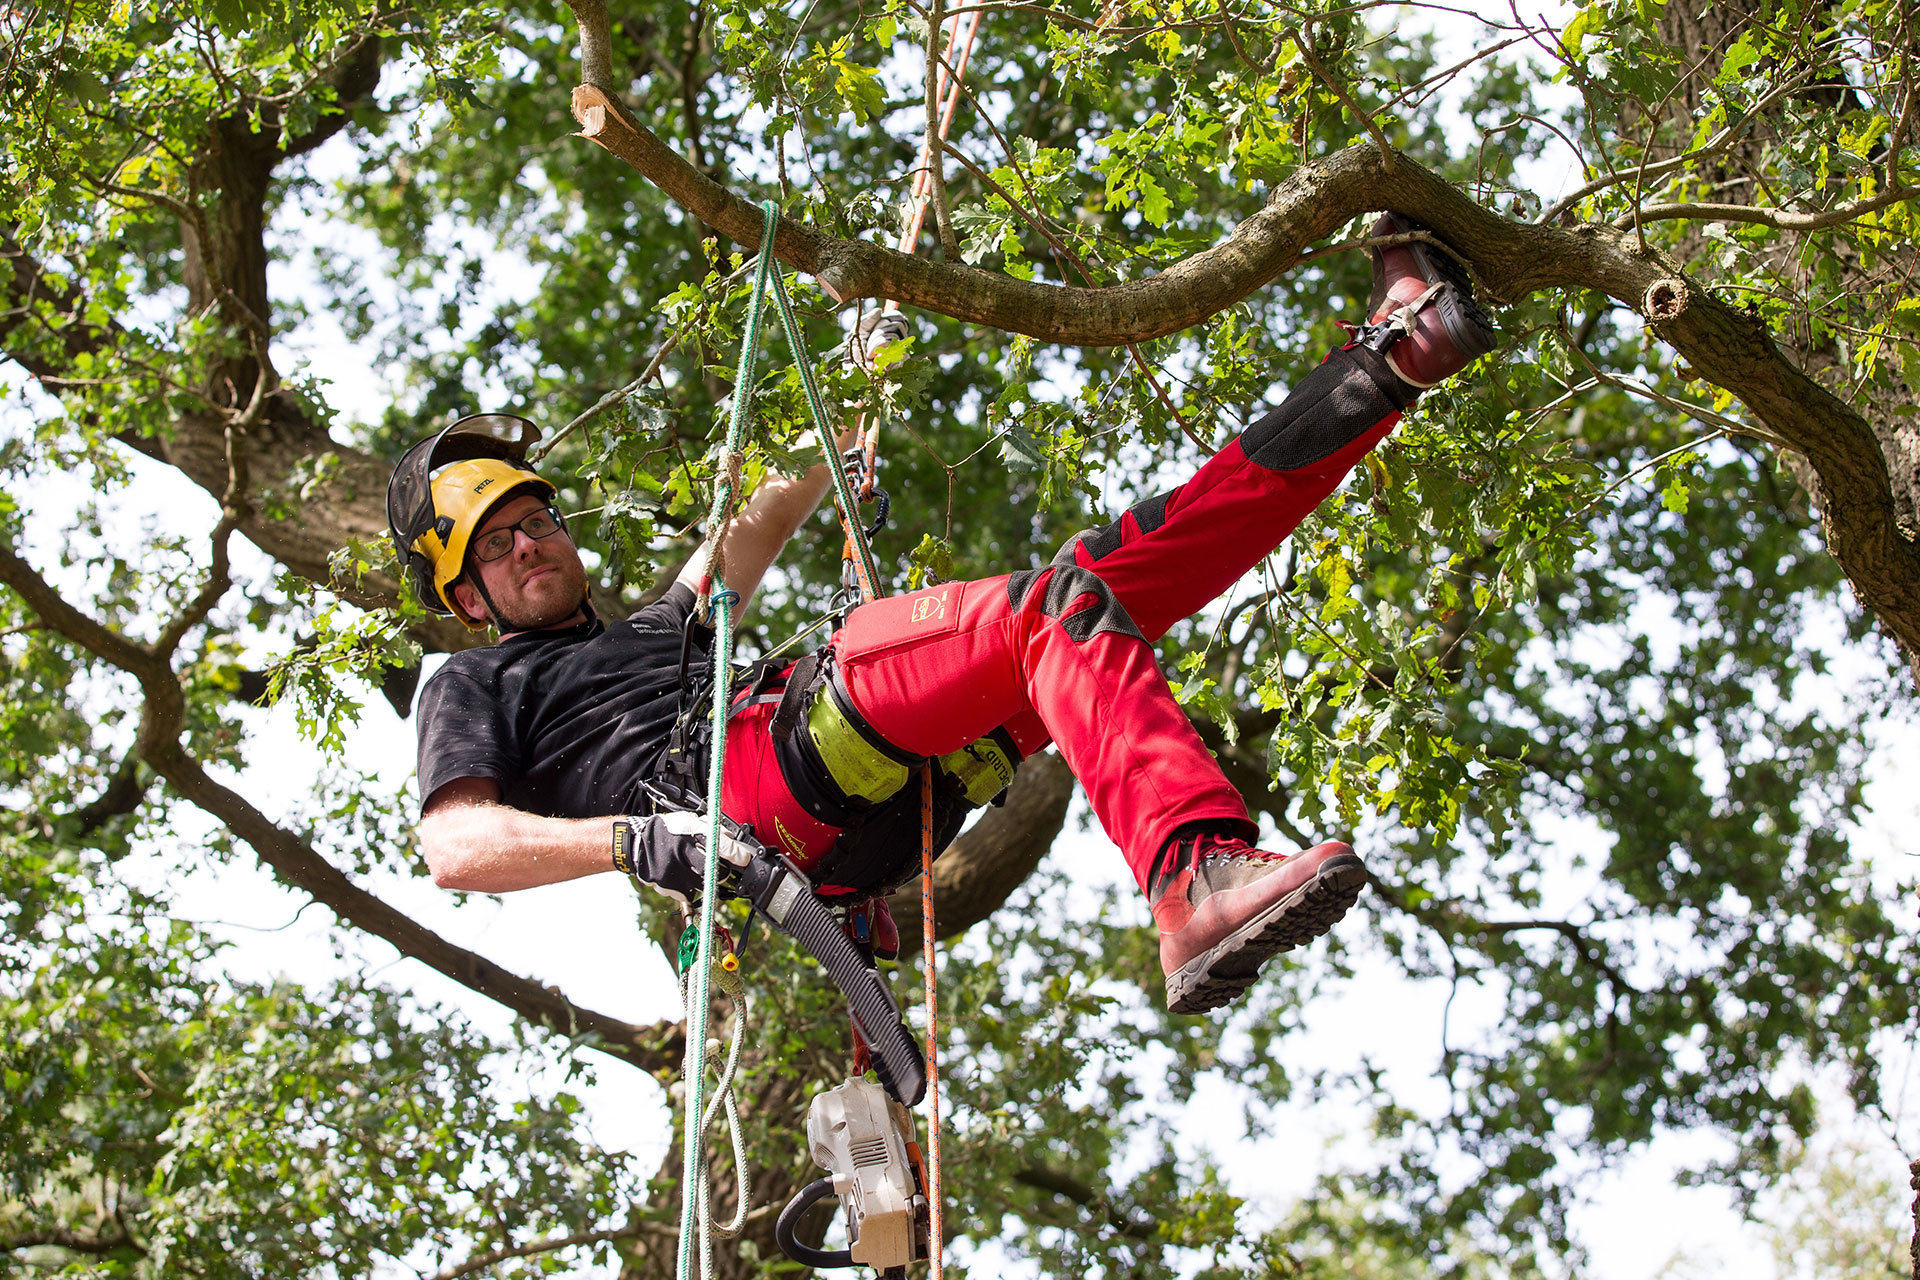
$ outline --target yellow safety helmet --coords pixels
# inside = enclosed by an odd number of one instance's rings
[[[531,470],[524,461],[528,449],[541,435],[530,420],[511,414],[479,414],[461,418],[436,436],[415,445],[402,457],[390,482],[387,497],[387,515],[395,549],[420,603],[432,613],[456,617],[472,631],[485,630],[486,620],[470,616],[459,607],[449,589],[463,574],[469,543],[490,509],[509,496],[528,491],[550,500],[556,491],[553,485]]]

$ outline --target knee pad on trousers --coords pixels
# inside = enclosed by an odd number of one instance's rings
[[[1085,546],[1090,560],[1097,562],[1123,545],[1125,537],[1123,519],[1079,532],[1067,539],[1050,562],[1053,566],[1078,567],[1077,548]],[[1151,534],[1165,523],[1167,505],[1172,496],[1172,491],[1154,495],[1135,504],[1125,513],[1132,516],[1140,534]]]
[[[1280,406],[1244,430],[1239,442],[1250,461],[1271,471],[1300,470],[1331,456],[1391,415],[1404,410],[1417,399],[1421,389],[1408,386],[1393,373],[1382,354],[1360,347],[1337,350],[1294,388]]]
[[[1144,637],[1108,583],[1092,571],[1072,564],[1057,564],[1047,569],[1021,571],[1008,576],[1009,606],[1016,611],[1022,608],[1041,576],[1048,575],[1045,592],[1038,606],[1039,612],[1060,622],[1063,631],[1076,643],[1085,643],[1101,633],[1116,633],[1144,641]],[[1072,607],[1089,596],[1094,597],[1091,602]]]

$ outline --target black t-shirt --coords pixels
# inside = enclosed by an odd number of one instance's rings
[[[685,622],[696,602],[692,589],[677,583],[659,600],[611,627],[596,619],[565,630],[519,633],[489,647],[454,654],[423,688],[416,713],[419,739],[418,774],[423,806],[441,786],[464,777],[496,780],[506,805],[543,816],[581,818],[647,810],[636,785],[654,769],[680,707],[679,671]],[[689,675],[705,672],[708,656],[704,630],[694,645]]]

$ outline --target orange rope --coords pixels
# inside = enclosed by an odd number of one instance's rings
[[[936,162],[932,138],[923,141],[915,173],[912,201],[913,208],[898,244],[900,252],[912,252],[922,228],[933,185],[933,163],[944,163],[943,151],[962,92],[960,78],[964,76],[981,15],[978,9],[952,19],[948,37],[951,58],[942,64],[937,80],[936,97],[943,97],[939,120],[939,140],[942,150],[941,158]]]
[[[928,1180],[930,1280],[943,1280],[943,1183],[941,1153],[935,925],[933,886],[933,768],[930,761],[922,768],[922,921],[924,989],[927,1013],[926,1052],[928,1075],[928,1139],[926,1167]],[[964,74],[981,20],[979,10],[952,18],[948,34],[949,60],[942,63],[936,83],[936,97],[942,97],[938,138],[924,139],[914,177],[910,211],[897,246],[901,252],[912,253],[922,230],[933,184],[932,164],[943,162],[944,147],[962,94],[960,79]],[[869,498],[877,479],[878,419],[864,414],[856,430],[866,465],[860,498]],[[853,562],[863,601],[871,601],[883,594],[884,583],[868,580],[853,552],[858,512],[842,512],[847,538],[843,558]]]
[[[941,1152],[935,929],[935,913],[933,891],[933,768],[930,761],[922,768],[922,909],[923,969],[927,1017],[926,1044],[928,1067],[928,1152],[929,1248],[930,1280],[942,1279],[943,1227],[943,1190]]]

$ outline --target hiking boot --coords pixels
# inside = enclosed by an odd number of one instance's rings
[[[1290,855],[1257,850],[1235,836],[1202,831],[1179,835],[1150,882],[1151,909],[1159,928],[1168,1007],[1174,1013],[1200,1013],[1232,1001],[1252,983],[1266,960],[1326,933],[1354,904],[1366,879],[1365,867],[1348,844],[1333,841]]]
[[[1419,241],[1369,250],[1375,268],[1368,323],[1353,331],[1355,341],[1383,354],[1397,376],[1410,385],[1424,389],[1436,385],[1497,346],[1497,336],[1487,316],[1474,301],[1470,278],[1463,265],[1438,247]],[[1388,212],[1375,221],[1369,235],[1377,237],[1429,230],[1408,216]]]

